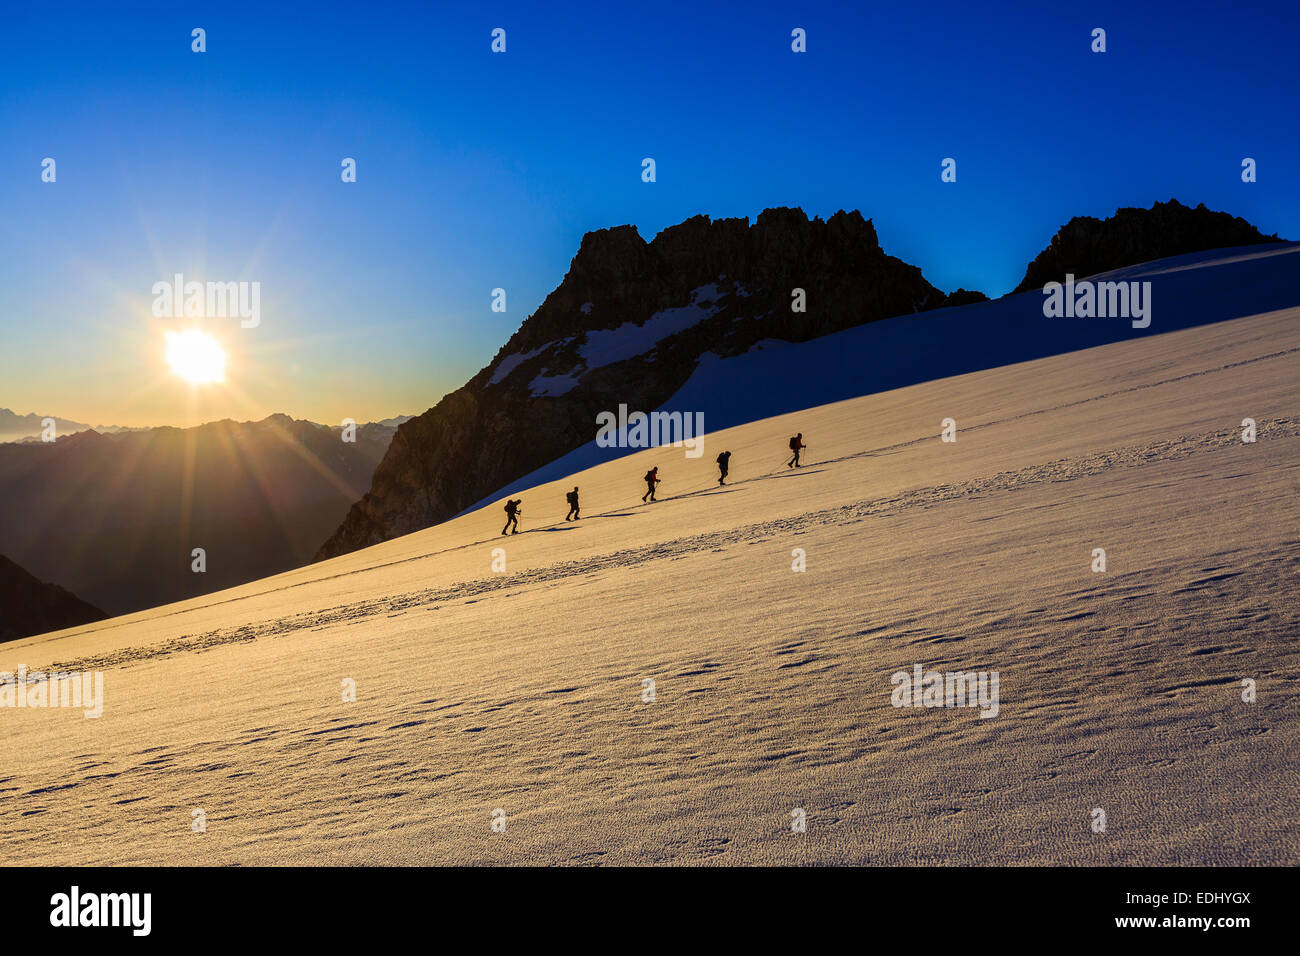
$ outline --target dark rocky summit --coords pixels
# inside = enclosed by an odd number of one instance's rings
[[[1155,202],[1150,210],[1133,207],[1120,208],[1115,215],[1104,220],[1086,216],[1073,218],[1054,235],[1049,244],[1030,264],[1024,278],[1012,294],[1040,288],[1050,281],[1064,282],[1067,272],[1079,279],[1111,270],[1164,258],[1215,249],[1284,241],[1275,236],[1265,236],[1244,219],[1207,209],[1203,203],[1192,209],[1172,199],[1166,203]]]

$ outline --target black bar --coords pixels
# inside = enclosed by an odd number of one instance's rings
[[[687,945],[684,929],[712,934],[724,927],[733,940],[790,931],[811,941],[846,934],[863,941],[905,935],[922,943],[927,937],[944,948],[980,940],[994,944],[1128,939],[1135,945],[1183,944],[1194,937],[1231,947],[1261,930],[1274,936],[1295,927],[1289,908],[1294,872],[1282,869],[1040,868],[613,869],[363,868],[0,868],[0,912],[8,939],[112,939],[129,944],[250,940],[335,943],[351,939],[394,943],[432,933],[448,947],[463,931],[487,944],[503,933],[535,934],[534,947],[558,931],[571,940],[608,928],[607,944]],[[81,895],[149,893],[149,935],[136,936],[128,913],[117,927],[52,926],[55,894],[69,895],[74,885]],[[1147,925],[1119,924],[1133,919],[1155,921]]]

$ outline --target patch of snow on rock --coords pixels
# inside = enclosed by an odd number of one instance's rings
[[[649,318],[642,326],[629,322],[611,330],[594,330],[587,333],[586,343],[579,350],[588,371],[641,355],[655,347],[662,339],[692,327],[718,311],[717,300],[720,294],[716,283],[696,288],[692,293],[690,304],[682,307],[660,311]]]
[[[548,343],[538,348],[527,352],[510,354],[501,361],[487,385],[495,385],[502,381],[521,364],[545,351],[552,343]]]
[[[721,294],[717,284],[709,284],[693,290],[688,305],[655,313],[641,325],[628,322],[614,329],[594,330],[586,332],[586,342],[579,347],[579,360],[568,373],[554,375],[544,370],[529,386],[533,396],[553,397],[565,394],[577,385],[580,377],[589,371],[642,355],[654,349],[663,339],[692,327],[716,313],[719,308],[717,301]]]
[[[554,397],[565,394],[578,385],[578,378],[571,374],[550,375],[543,371],[532,382],[529,387],[531,394],[537,397]]]

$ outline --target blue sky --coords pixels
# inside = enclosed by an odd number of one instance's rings
[[[766,206],[791,205],[825,217],[844,207],[873,218],[885,251],[920,267],[934,285],[1004,294],[1066,219],[1174,197],[1241,215],[1267,232],[1300,239],[1300,142],[1294,62],[1300,15],[1294,2],[1235,11],[1220,3],[1006,4],[993,11],[974,4],[754,4],[589,4],[554,12],[537,5],[136,4],[130,10],[78,3],[10,9],[0,39],[0,343],[0,406],[103,424],[188,424],[216,417],[255,418],[274,411],[329,422],[422,411],[476,372],[560,281],[585,231],[632,222],[645,238],[692,215],[755,217]],[[258,329],[213,328],[229,349],[231,388],[197,393],[162,369],[159,322],[148,315],[152,284],[177,272],[199,279],[260,281],[263,319]],[[958,182],[940,183],[940,160],[957,158]],[[341,158],[357,159],[358,182],[340,182]],[[1240,182],[1244,156],[1258,160],[1259,182]],[[507,29],[507,53],[489,52],[493,27]],[[190,52],[191,28],[207,30],[207,53]],[[790,52],[792,28],[807,30],[808,53]],[[1094,26],[1107,29],[1107,53],[1089,51]],[[507,313],[490,312],[492,288],[507,289]],[[40,161],[56,158],[57,183],[40,182]],[[654,156],[659,181],[642,183],[640,161]]]

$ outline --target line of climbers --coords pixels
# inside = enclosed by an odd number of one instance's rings
[[[502,535],[518,533],[518,519],[522,514],[520,507],[523,499],[508,499],[504,508],[507,518],[506,524],[502,531]],[[657,486],[661,480],[658,476],[658,467],[654,466],[642,477],[646,484],[646,491],[642,497],[642,503],[655,503]],[[787,468],[801,468],[800,453],[806,448],[801,431],[789,439],[788,447],[792,454],[791,459],[785,463]],[[579,486],[575,487],[565,495],[569,510],[565,517],[565,521],[580,519]],[[730,460],[732,455],[731,451],[722,451],[716,460],[719,470],[718,485],[725,485],[729,470]]]

